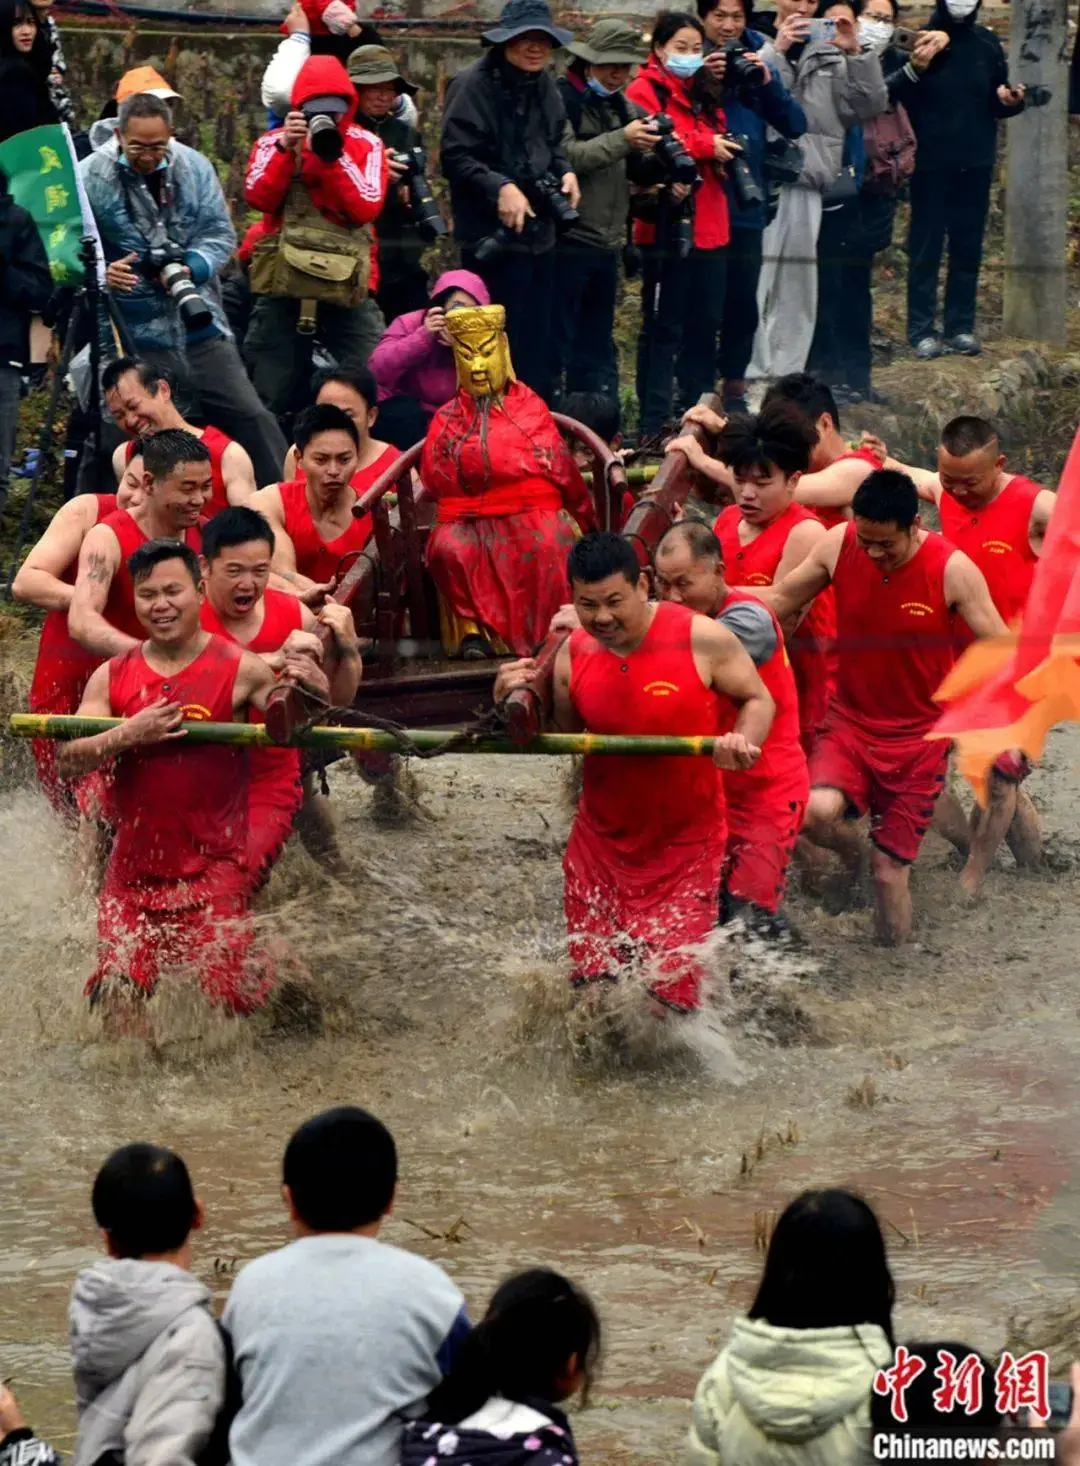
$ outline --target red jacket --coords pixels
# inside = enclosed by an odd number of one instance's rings
[[[723,183],[722,166],[714,162],[713,139],[727,129],[725,114],[720,107],[690,102],[686,82],[668,72],[654,51],[626,90],[626,96],[651,115],[665,111],[672,119],[677,136],[697,165],[702,181],[694,196],[693,246],[699,249],[713,249],[727,245],[730,238],[730,223],[728,202]],[[651,226],[635,226],[635,238],[644,243],[651,242]]]
[[[388,184],[387,158],[380,138],[353,123],[358,99],[344,66],[333,56],[311,56],[300,69],[290,98],[293,108],[299,109],[306,100],[329,95],[349,98],[349,109],[340,125],[345,137],[345,150],[337,161],[326,163],[305,146],[298,164],[294,150],[277,146],[284,130],[276,129],[259,138],[251,152],[245,182],[246,202],[268,215],[268,233],[279,228],[288,188],[297,176],[302,179],[314,204],[326,218],[341,225],[358,227],[373,222],[381,212]]]

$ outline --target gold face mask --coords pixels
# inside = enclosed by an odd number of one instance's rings
[[[501,305],[451,310],[446,317],[446,329],[453,349],[459,386],[471,396],[481,398],[501,395],[509,383],[515,380],[505,329],[505,310]]]

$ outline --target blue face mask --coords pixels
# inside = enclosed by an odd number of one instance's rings
[[[681,79],[690,79],[698,72],[704,63],[704,57],[701,53],[693,54],[684,54],[674,53],[665,58],[664,65],[672,74]]]
[[[615,88],[611,89],[607,88],[593,76],[589,76],[587,83],[589,89],[595,94],[603,98],[607,98],[616,94],[619,89]]]

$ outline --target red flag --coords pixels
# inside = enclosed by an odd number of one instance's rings
[[[1059,482],[1057,500],[1021,621],[1019,636],[971,645],[935,696],[949,705],[929,737],[955,739],[961,771],[969,779],[981,801],[985,801],[990,769],[1000,753],[1018,748],[1034,760],[1041,755],[1049,729],[1061,721],[1080,720],[1080,442],[1078,430]]]

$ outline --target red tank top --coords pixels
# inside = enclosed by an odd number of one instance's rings
[[[876,737],[917,737],[930,729],[942,712],[932,697],[955,661],[955,629],[944,586],[945,568],[955,548],[940,535],[930,531],[912,559],[898,569],[883,572],[859,545],[853,523],[846,532],[833,576],[839,633],[836,703],[842,714]]]
[[[68,614],[66,610],[54,609],[47,613],[43,623],[29,698],[30,710],[36,712],[72,713],[76,711],[90,676],[102,660],[71,637],[68,627]],[[98,494],[97,524],[116,512],[116,494]],[[77,555],[58,578],[70,585],[74,585],[78,563]]]
[[[148,542],[149,537],[128,511],[118,509],[102,522],[115,534],[120,550],[120,563],[113,577],[103,615],[105,620],[116,629],[142,641],[145,637],[145,631],[135,615],[134,589],[127,563],[130,556],[142,545]],[[197,526],[184,532],[184,542],[197,554],[201,552],[201,528]]]
[[[804,506],[793,502],[784,512],[768,523],[754,539],[745,544],[740,541],[738,531],[742,518],[737,506],[730,506],[721,511],[714,528],[722,547],[726,580],[731,587],[772,585],[789,537],[795,525],[821,517]],[[836,632],[834,600],[831,590],[827,589],[815,597],[799,628],[802,639],[813,638],[824,646],[830,646]]]
[[[608,650],[582,628],[571,636],[571,700],[589,732],[600,734],[715,735],[722,725],[721,699],[703,684],[691,651],[692,613],[681,605],[659,603],[643,642],[633,651],[622,655]],[[624,855],[717,837],[722,833],[724,809],[722,785],[710,757],[645,757],[604,755],[585,758],[583,793],[578,815]]]
[[[350,481],[351,485],[359,496],[374,484],[379,477],[402,455],[402,451],[393,445],[388,445],[372,464],[357,470]],[[295,481],[306,484],[306,474],[301,463],[297,461],[295,469]]]
[[[794,778],[806,778],[806,759],[800,741],[800,717],[798,693],[780,625],[769,609],[751,593],[730,589],[718,617],[733,603],[750,602],[769,613],[777,638],[777,647],[771,657],[757,669],[776,705],[774,720],[757,764],[749,771],[725,771],[723,777],[726,788],[767,784],[788,785]],[[734,726],[737,714],[732,706],[730,719],[723,719],[723,731],[730,731]]]
[[[116,762],[113,802],[118,826],[110,869],[124,883],[189,880],[203,871],[211,860],[228,860],[244,867],[247,829],[248,767],[244,749],[186,743],[182,739],[127,751]],[[109,662],[109,695],[112,714],[127,718],[163,696],[181,704],[187,720],[232,722],[234,687],[243,652],[223,637],[211,636],[202,652],[183,670],[163,677],[148,665],[141,645]]]
[[[278,484],[286,530],[294,546],[298,572],[319,584],[334,580],[345,557],[364,548],[372,535],[372,516],[368,514],[353,519],[348,529],[331,542],[324,541],[314,523],[306,491],[306,480],[298,466],[301,477]],[[358,498],[400,454],[396,448],[388,448],[375,463],[358,472],[350,482]]]
[[[1010,624],[1023,612],[1038,559],[1030,544],[1030,523],[1033,505],[1043,486],[1021,476],[1014,476],[989,505],[977,510],[965,508],[946,492],[941,495],[939,509],[943,534],[952,545],[969,556],[985,576],[993,601],[1004,620]]]
[[[203,601],[201,616],[203,629],[225,638],[234,644],[256,654],[271,653],[280,649],[292,631],[302,629],[302,606],[297,597],[267,587],[264,593],[264,618],[257,634],[250,642],[242,643],[227,629],[208,598]],[[293,786],[300,775],[300,750],[288,748],[251,748],[249,752],[250,771],[253,785],[269,778],[280,778]],[[249,713],[249,722],[263,723],[266,719],[259,710],[252,708]]]
[[[203,509],[204,518],[209,519],[229,506],[223,471],[223,454],[235,441],[215,427],[207,426],[199,431],[197,435],[210,452],[212,496]],[[135,440],[127,442],[125,450],[125,462],[129,465],[135,454]]]

